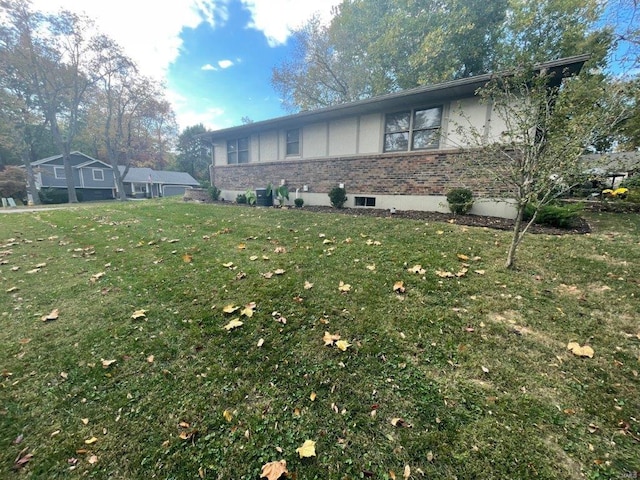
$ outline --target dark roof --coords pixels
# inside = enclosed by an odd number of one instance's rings
[[[450,81],[428,86],[423,86],[357,101],[314,110],[300,112],[295,114],[214,131],[201,135],[214,141],[236,135],[245,135],[271,128],[294,128],[304,123],[316,122],[343,117],[406,108],[411,106],[431,104],[448,100],[473,96],[478,89],[494,78],[510,76],[514,72],[502,72],[497,74],[491,73]],[[537,65],[536,70],[545,70],[557,73],[555,77],[559,80],[565,76],[577,73],[591,56],[586,54],[546,62]]]
[[[150,168],[144,167],[130,167],[123,181],[130,183],[153,183],[160,184],[181,185],[198,186],[199,182],[186,172],[164,171],[156,171]],[[122,174],[125,169],[124,165],[118,167]]]
[[[70,156],[83,157],[87,159],[87,161],[77,165],[72,166],[72,168],[79,168],[87,166],[96,162],[100,163],[107,168],[112,168],[108,164],[100,160],[94,158],[81,152],[77,151],[72,151],[74,152],[70,152]],[[46,158],[31,162],[31,166],[37,166],[48,163],[54,160],[62,158],[62,154],[58,154]]]

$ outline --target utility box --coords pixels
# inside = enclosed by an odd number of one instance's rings
[[[273,196],[271,192],[268,196],[266,188],[256,189],[256,206],[273,206]]]

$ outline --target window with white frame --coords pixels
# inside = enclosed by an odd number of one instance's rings
[[[104,171],[101,169],[92,169],[92,174],[94,182],[95,181],[104,181]]]
[[[416,109],[410,111],[398,112],[386,115],[385,122],[384,151],[388,152],[429,149],[437,148],[439,145],[439,132],[442,121],[442,106],[437,107]]]
[[[243,137],[236,139],[227,141],[227,164],[241,164],[249,162],[249,137]]]
[[[146,193],[146,189],[147,187],[145,183],[132,183],[132,192],[133,194],[142,193]]]
[[[57,179],[66,179],[65,171],[64,167],[56,167],[58,166],[54,167],[54,177]]]
[[[290,129],[292,130],[287,130],[286,135],[286,155],[300,155],[300,129]]]

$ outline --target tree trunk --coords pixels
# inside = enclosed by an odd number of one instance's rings
[[[32,199],[33,205],[38,205],[41,203],[39,197],[37,188],[35,182],[35,177],[28,153],[24,150],[21,154],[23,162],[27,176],[27,182],[28,192]]]
[[[515,263],[517,248],[522,238],[521,237],[524,210],[525,206],[519,203],[517,207],[517,212],[516,216],[515,223],[512,234],[512,238],[507,257],[505,268],[510,269],[515,269]]]

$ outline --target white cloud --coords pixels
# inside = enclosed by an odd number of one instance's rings
[[[201,70],[206,71],[217,71],[218,69],[214,66],[210,64],[206,64],[201,67]]]
[[[253,19],[251,27],[263,32],[267,38],[270,45],[275,46],[285,43],[290,34],[291,30],[300,26],[314,14],[318,13],[324,21],[330,19],[331,8],[340,4],[342,0],[316,0],[312,2],[297,0],[241,0],[252,13]]]
[[[50,12],[56,12],[62,8],[81,13],[85,13],[95,21],[100,31],[114,38],[134,60],[144,74],[157,79],[164,79],[168,67],[179,55],[182,42],[179,36],[184,27],[195,28],[204,21],[214,25],[217,20],[224,21],[228,14],[223,0],[218,1],[204,0],[175,0],[159,3],[155,0],[110,0],[109,2],[80,0],[33,0],[34,9]]]
[[[226,59],[224,60],[222,60],[218,61],[218,66],[223,69],[229,68],[230,67],[234,65],[234,62],[230,60]]]

